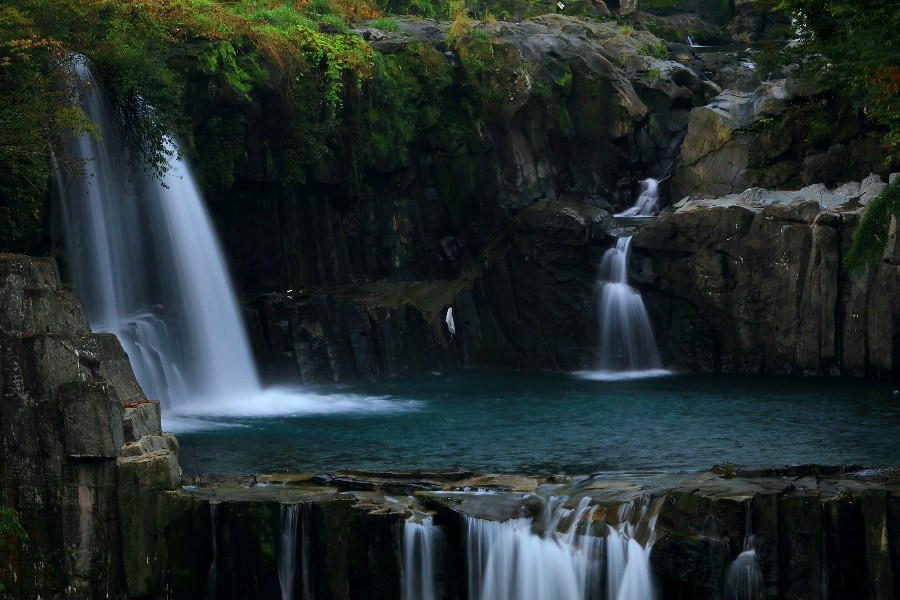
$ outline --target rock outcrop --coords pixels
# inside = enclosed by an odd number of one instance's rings
[[[892,299],[900,285],[900,266],[890,250],[884,261],[857,277],[848,274],[841,263],[865,204],[886,185],[876,175],[860,183],[847,184],[833,191],[820,184],[789,193],[754,189],[718,198],[689,197],[675,205],[675,211],[640,232],[635,239],[634,275],[656,324],[658,341],[666,365],[700,371],[810,375],[892,376],[900,372],[900,310]]]
[[[832,186],[853,179],[858,180],[873,172],[886,176],[883,159],[876,143],[864,135],[859,117],[837,115],[826,86],[794,76],[763,82],[752,90],[733,80],[722,81],[728,87],[708,104],[691,111],[687,134],[680,149],[679,164],[673,178],[672,191],[674,199],[693,194],[722,195],[740,192],[751,187],[778,188],[799,187],[821,182]]]
[[[173,490],[180,480],[176,439],[161,431],[159,404],[143,397],[127,357],[114,335],[91,333],[80,300],[61,286],[55,261],[7,254],[0,256],[0,446],[0,502],[17,510],[28,538],[6,540],[0,547],[0,579],[13,598],[85,598],[141,596],[156,592],[150,574],[162,575],[155,561],[165,554],[165,545],[158,543],[159,532],[148,524],[157,508],[156,493]]]

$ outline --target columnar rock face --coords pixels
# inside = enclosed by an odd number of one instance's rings
[[[576,481],[542,476],[482,475],[464,472],[339,473],[327,475],[270,475],[249,483],[225,479],[178,496],[194,496],[193,534],[203,538],[197,548],[201,568],[191,572],[186,567],[180,585],[169,588],[172,598],[278,598],[280,581],[292,575],[295,587],[323,600],[399,599],[403,576],[403,526],[412,515],[430,515],[439,532],[433,548],[435,589],[439,598],[462,600],[469,598],[466,517],[498,521],[532,517],[535,536],[543,534],[548,522],[564,530],[570,525],[548,518],[551,495],[571,510],[585,500],[593,510],[587,529],[592,536],[605,537],[626,518],[633,520],[638,541],[654,540],[649,559],[658,598],[713,600],[725,598],[728,568],[742,551],[754,548],[764,584],[761,597],[818,600],[861,598],[889,600],[898,596],[900,521],[897,472],[809,466],[769,471],[735,471],[727,466],[692,475],[632,476],[624,481],[600,474]],[[286,528],[288,507],[294,507],[296,530]],[[280,560],[285,548],[293,550],[294,562],[286,565]],[[480,493],[463,493],[466,488],[480,489]]]
[[[701,371],[806,375],[839,374],[886,377],[900,373],[900,307],[892,300],[900,286],[900,264],[890,257],[858,276],[847,273],[841,262],[864,204],[885,186],[875,176],[862,183],[843,186],[837,194],[817,185],[795,192],[770,192],[755,189],[722,198],[685,200],[673,213],[641,231],[635,239],[634,275],[654,318],[660,350],[667,365]]]
[[[161,546],[137,541],[148,529],[144,519],[155,490],[172,490],[180,477],[175,437],[161,432],[158,403],[146,400],[133,376],[127,356],[113,335],[91,333],[79,300],[61,286],[55,261],[16,255],[0,255],[0,452],[0,502],[19,512],[28,539],[9,539],[0,549],[0,578],[13,598],[91,598],[142,595],[148,591],[141,576],[150,569],[150,558],[159,554]]]

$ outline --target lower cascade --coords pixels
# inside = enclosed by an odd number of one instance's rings
[[[296,575],[297,540],[299,505],[293,504],[283,504],[281,508],[281,528],[280,545],[278,557],[278,576],[281,594],[281,600],[293,600]]]
[[[567,497],[551,497],[547,502],[541,519],[526,517],[495,521],[464,515],[464,540],[466,552],[466,587],[468,600],[653,600],[654,592],[649,561],[654,532],[654,518],[648,518],[647,506],[626,505],[618,512],[621,522],[616,527],[595,523],[598,507],[590,505],[590,498],[582,498],[575,507],[566,507]],[[431,517],[417,521],[413,518],[406,521],[403,534],[403,599],[431,600],[439,596],[435,578],[437,547],[441,536]],[[638,532],[643,535],[644,543],[638,541]]]
[[[426,516],[417,521],[414,516],[404,523],[403,536],[403,592],[402,596],[403,600],[433,600],[437,599],[435,572],[435,563],[440,535],[439,529],[435,527],[432,516]]]
[[[726,575],[726,582],[725,596],[726,600],[760,600],[765,598],[766,593],[764,580],[752,533],[752,516],[750,504],[748,502],[745,506],[745,532],[742,551],[729,566]]]

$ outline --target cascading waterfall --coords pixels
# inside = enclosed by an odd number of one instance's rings
[[[619,238],[615,247],[605,253],[600,267],[602,287],[599,315],[601,322],[600,351],[600,371],[605,372],[633,371],[643,372],[659,370],[661,366],[649,317],[640,294],[628,284],[627,272],[632,236]]]
[[[742,551],[729,566],[726,575],[726,585],[725,596],[726,600],[760,600],[765,598],[765,586],[761,566],[755,549],[754,538],[752,534],[752,518],[751,507],[748,501],[745,506],[745,532]]]
[[[618,239],[616,245],[605,253],[600,264],[598,286],[600,290],[599,317],[600,337],[598,370],[580,373],[585,378],[602,380],[661,375],[669,373],[662,369],[648,313],[640,295],[628,282],[628,269],[632,236],[625,236]],[[655,215],[658,209],[658,181],[653,179],[642,180],[642,192],[634,206],[616,216],[638,217]]]
[[[190,397],[215,398],[252,394],[261,389],[224,260],[199,192],[186,163],[178,157],[178,148],[172,140],[167,143],[172,155],[168,169],[161,181],[128,168],[113,117],[114,113],[84,58],[75,61],[82,107],[100,129],[100,138],[85,134],[71,142],[68,152],[82,161],[84,173],[62,174],[60,189],[69,259],[77,289],[83,298],[94,330],[115,333],[123,344],[145,393],[170,407]]]
[[[622,212],[614,215],[618,217],[643,216],[653,216],[657,214],[659,210],[658,203],[658,191],[659,181],[653,178],[649,178],[641,181],[641,192],[637,200],[634,205]]]
[[[435,565],[438,541],[440,537],[440,532],[434,524],[432,516],[423,516],[417,521],[415,515],[404,523],[403,538],[403,600],[435,600],[437,596],[436,592]]]
[[[278,576],[282,600],[293,600],[296,575],[297,539],[299,505],[293,504],[282,504],[280,515],[281,522],[280,543],[278,558]]]
[[[498,522],[466,516],[466,533],[469,599],[474,600],[542,600],[548,598],[563,600],[653,600],[653,588],[649,564],[652,535],[644,546],[634,538],[634,526],[625,523],[617,529],[610,527],[606,537],[595,536],[590,529],[597,507],[590,507],[588,498],[582,499],[575,509],[564,508],[566,498],[550,498],[544,513],[544,518],[540,524],[528,517]]]

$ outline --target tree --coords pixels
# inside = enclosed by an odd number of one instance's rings
[[[861,110],[878,129],[888,165],[900,163],[900,34],[900,8],[895,0],[781,0],[776,9],[788,12],[793,16],[798,43],[796,49],[803,57],[803,66],[807,73],[827,79],[851,105]],[[853,272],[858,272],[881,258],[887,239],[891,216],[900,217],[900,184],[888,186],[881,196],[870,203],[854,235],[852,247],[845,260],[845,265]]]

